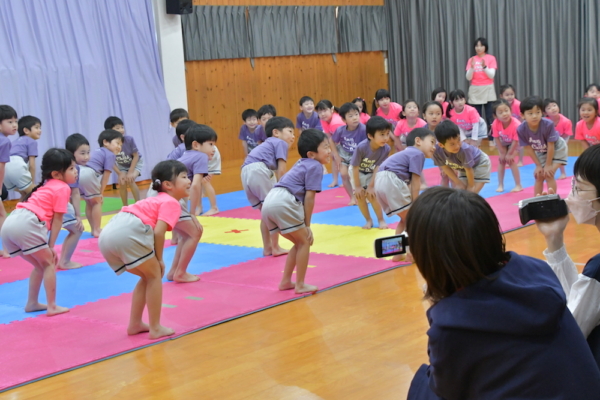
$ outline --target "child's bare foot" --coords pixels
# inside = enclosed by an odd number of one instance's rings
[[[195,215],[200,216],[198,215],[202,215],[203,211],[203,209],[201,208],[196,208],[195,213]]]
[[[521,185],[518,185],[514,187],[511,191],[512,192],[518,192],[523,191],[523,189]]]
[[[162,326],[158,326],[160,327],[157,329],[150,329],[149,338],[153,340],[158,339],[162,337],[173,335],[175,332],[173,329]]]
[[[196,282],[196,281],[200,280],[200,277],[196,275],[192,275],[192,274],[186,272],[186,273],[180,276],[178,275],[173,277],[175,282],[184,283]]]
[[[178,243],[178,237],[174,236],[173,236],[170,241],[171,245],[177,245]]]
[[[499,185],[496,191],[497,192],[503,192],[504,190],[503,185]]]
[[[288,254],[290,250],[279,247],[272,250],[271,255],[274,257],[276,257]]]
[[[42,311],[47,310],[47,306],[48,305],[37,302],[32,304],[27,304],[25,307],[25,312],[31,312]]]
[[[57,306],[49,307],[48,307],[46,315],[50,317],[51,316],[53,316],[64,313],[69,312],[69,308],[59,306],[55,305]]]
[[[300,285],[296,284],[295,287],[295,293],[297,294],[310,293],[314,293],[318,291],[318,287],[313,285],[303,284]]]
[[[379,229],[388,229],[388,226],[386,222],[384,221],[386,220],[380,220],[378,221]]]
[[[364,226],[363,225],[362,229],[370,229],[373,227],[373,223],[372,220],[368,220]]]
[[[283,282],[279,284],[279,290],[282,291],[288,290],[295,289],[296,285],[295,282],[289,282],[283,283]]]
[[[519,161],[517,165],[518,167],[522,167],[523,166],[523,162],[521,161]]]
[[[9,257],[10,259],[10,255],[6,250],[2,250],[1,252],[2,258],[8,259]]]
[[[100,234],[102,230],[103,229],[96,229],[92,231],[92,236],[95,238],[99,238]]]
[[[331,188],[339,186],[338,182],[336,181],[335,181],[328,185],[329,188]]]
[[[201,215],[205,216],[209,216],[217,214],[220,212],[218,208],[211,208],[205,213]]]
[[[561,174],[558,179],[561,180],[565,179],[567,178],[566,174]]]
[[[131,325],[127,328],[127,334],[130,335],[135,335],[144,332],[149,332],[150,328],[148,324],[141,322],[139,324]]]
[[[355,206],[357,204],[355,199],[353,197],[350,202],[349,201],[348,206]]]
[[[173,281],[174,279],[174,272],[175,272],[172,267],[171,269],[167,274],[166,276],[168,281]]]
[[[68,270],[73,269],[77,269],[82,267],[82,264],[71,261],[68,261],[64,263],[59,263],[57,266],[58,269]]]

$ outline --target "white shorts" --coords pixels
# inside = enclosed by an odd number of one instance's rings
[[[304,217],[305,217],[303,204],[294,197],[287,189],[278,187],[271,190],[264,201],[261,212],[262,216],[262,220],[267,226],[271,233],[279,231],[283,234],[291,233],[305,227]]]
[[[103,173],[98,173],[93,169],[89,167],[81,165],[80,168],[79,182],[79,186],[81,197],[86,200],[98,197],[102,197],[101,187],[100,189]]]
[[[373,173],[363,173],[359,171],[359,178],[361,186],[363,189],[367,189],[367,188],[371,181],[373,176]],[[350,164],[348,173],[349,171],[350,182],[353,189],[355,189],[356,185],[354,179],[353,169],[356,168]]]
[[[488,137],[488,130],[487,125],[484,119],[480,117],[478,123],[478,135],[477,140],[478,146],[480,145],[482,140]],[[472,131],[466,131],[462,129],[458,128],[460,129],[460,135],[461,141],[463,141],[467,139],[473,139],[472,136]]]
[[[474,182],[478,182],[489,183],[490,181],[491,167],[491,163],[489,158],[487,154],[481,152],[479,163],[473,168],[474,176]],[[465,183],[467,182],[467,176],[464,169],[459,171],[458,178]]]
[[[336,147],[338,153],[341,159],[341,164],[348,166],[349,166],[353,155],[354,154],[349,152],[345,149],[339,144]]]
[[[208,173],[212,175],[220,175],[221,173],[221,158],[219,150],[218,149],[216,145],[215,148],[215,153],[213,157],[208,163]]]
[[[179,221],[187,220],[191,220],[191,215],[188,209],[188,202],[187,198],[183,198],[179,200],[179,201],[181,208],[181,213],[179,219]],[[146,198],[154,197],[158,196],[158,192],[153,189],[151,185],[147,190]]]
[[[10,156],[10,162],[5,164],[4,184],[8,190],[17,190],[22,191],[28,188],[32,182],[32,177],[28,165],[21,156]]]
[[[568,161],[568,147],[564,139],[560,138],[555,142],[555,150],[553,158],[552,163],[555,164],[567,165]],[[540,162],[542,167],[546,166],[547,157],[547,153],[541,153],[536,151],[535,153]]]
[[[127,212],[118,212],[108,223],[102,231],[98,240],[98,245],[101,253],[115,273],[119,275],[128,270],[135,268],[154,256],[154,231],[150,225],[146,225],[136,216]]]
[[[144,158],[140,157],[136,165],[135,169],[141,176],[142,169],[144,165]],[[121,172],[128,172],[131,166],[131,164],[127,165],[117,163],[116,165]]]
[[[48,248],[48,230],[45,222],[40,220],[35,213],[27,209],[20,208],[15,210],[8,216],[3,225],[1,231],[2,244],[4,249],[13,257],[21,254],[26,255],[31,254],[43,249]]]
[[[69,202],[67,205],[67,211],[63,216],[63,222],[62,227],[64,228],[73,224],[77,223],[77,219],[75,215],[75,211],[73,205]]]
[[[410,187],[394,173],[390,171],[380,171],[376,174],[375,179],[374,188],[377,200],[388,217],[408,210],[412,204],[412,199]]]
[[[250,205],[254,208],[259,209],[265,200],[268,194],[274,186],[273,178],[274,172],[267,167],[263,162],[254,162],[243,167],[241,173],[241,177],[243,188]]]

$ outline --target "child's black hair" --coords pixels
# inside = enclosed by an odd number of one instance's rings
[[[66,138],[65,145],[66,150],[67,150],[74,154],[82,145],[88,145],[89,147],[89,141],[82,134],[78,133],[75,133],[70,135]]]
[[[271,104],[267,104],[262,106],[257,110],[257,116],[259,120],[264,116],[264,115],[269,114],[273,117],[277,116],[277,112],[275,107]]]
[[[431,94],[431,101],[435,101],[436,98],[439,93],[445,93],[447,98],[448,94],[447,90],[443,87],[439,87],[435,89],[434,89]]]
[[[435,134],[428,129],[424,128],[416,128],[409,132],[409,133],[406,138],[406,142],[407,146],[414,146],[415,144],[415,140],[416,138],[420,138],[422,140],[429,136],[433,136],[435,138]]]
[[[495,117],[497,108],[501,106],[502,105],[506,105],[512,112],[511,107],[507,100],[503,99],[499,99],[492,103],[492,112]]]
[[[185,142],[181,140],[181,135],[185,135],[185,134],[189,128],[190,128],[196,124],[197,123],[192,120],[188,119],[184,120],[183,120],[177,125],[176,130],[176,136],[179,143],[180,144]]]
[[[596,113],[596,115],[597,117],[599,112],[598,108],[598,104],[596,99],[588,97],[583,97],[578,103],[577,107],[578,111],[580,109],[582,105],[586,104],[591,105],[594,109]]]
[[[435,135],[437,140],[440,144],[444,145],[448,139],[456,138],[456,137],[460,138],[460,131],[457,125],[453,122],[449,120],[443,120],[435,129]]]
[[[374,137],[377,131],[392,131],[392,124],[384,118],[379,116],[373,116],[367,121],[366,125],[367,139],[370,135]]]
[[[153,169],[151,174],[152,184],[152,189],[158,192],[163,192],[162,187],[162,183],[166,181],[173,182],[175,181],[179,174],[183,172],[187,173],[187,169],[185,165],[179,161],[175,160],[166,160],[158,163]]]
[[[345,120],[346,115],[351,111],[353,110],[357,112],[360,117],[360,112],[357,106],[353,103],[345,103],[340,107],[339,112],[339,116],[340,114],[341,118]]]
[[[75,160],[73,153],[65,149],[51,148],[44,153],[40,167],[41,169],[41,180],[39,184],[33,188],[31,192],[24,197],[23,202],[26,202],[36,190],[43,186],[47,180],[52,179],[52,172],[57,171],[63,173],[70,167]]]
[[[327,134],[326,136],[324,132],[316,129],[312,128],[303,131],[298,141],[298,149],[299,153],[302,158],[308,158],[308,152],[318,152],[318,148],[322,142],[328,140]]]
[[[28,129],[30,132],[34,125],[39,124],[40,124],[41,127],[41,120],[35,116],[31,116],[27,115],[29,116],[24,116],[19,119],[18,122],[18,132],[19,136],[24,136],[25,134],[24,129]]]
[[[292,121],[285,117],[274,117],[268,120],[265,126],[265,133],[267,137],[273,137],[273,130],[283,131],[283,129],[288,128],[294,129],[294,125]]]
[[[597,91],[600,91],[600,85],[599,85],[596,83],[590,83],[585,89],[585,93],[587,93],[590,89],[595,88],[596,88]]]
[[[476,44],[481,43],[481,45],[485,47],[485,53],[489,52],[488,51],[488,42],[486,38],[480,37],[476,39],[473,45],[473,49],[478,45]]]
[[[0,105],[0,122],[7,119],[18,118],[17,113],[14,108],[8,105]]]
[[[520,106],[520,110],[521,114],[523,114],[527,111],[531,110],[536,106],[543,112],[545,108],[544,103],[541,97],[537,96],[531,96],[526,98],[521,102]]]
[[[390,92],[386,89],[380,89],[376,91],[372,105],[372,116],[375,116],[377,111],[378,105],[378,101],[384,98],[391,98]]]
[[[451,91],[448,97],[448,106],[446,112],[446,117],[449,118],[451,117],[450,112],[454,107],[453,105],[453,101],[459,99],[466,99],[467,97],[464,91],[460,89],[456,89],[456,90]]]
[[[123,135],[119,132],[115,130],[111,129],[108,129],[101,132],[98,138],[98,143],[101,148],[104,147],[104,141],[111,142],[115,139],[120,139],[122,143],[123,141]]]
[[[422,110],[423,115],[427,112],[428,108],[432,106],[436,106],[439,107],[441,116],[443,113],[443,107],[441,103],[437,101],[428,101],[423,105]]]
[[[258,114],[256,110],[252,109],[247,109],[243,111],[241,117],[242,115],[242,120],[245,121],[249,118],[250,118],[254,117],[258,119]]]
[[[574,176],[579,177],[591,183],[596,188],[596,195],[593,197],[597,197],[600,193],[600,143],[589,147],[578,157],[574,165]]]
[[[368,114],[367,104],[365,100],[362,98],[358,97],[354,99],[353,98],[352,103],[355,104],[358,102],[360,102],[362,106],[362,111],[359,112],[363,113]]]
[[[417,107],[417,108],[420,113],[420,109],[419,105],[416,100],[412,99],[407,99],[402,105],[402,112],[400,112],[399,117],[401,119],[406,119],[406,116],[402,113],[405,111],[406,105],[412,102],[413,104],[414,102]]]
[[[299,102],[300,107],[301,105],[302,107],[304,103],[308,101],[312,101],[314,105],[314,99],[309,96],[302,96]]]
[[[114,116],[110,116],[105,120],[104,125],[104,129],[107,130],[112,129],[116,126],[119,125],[124,126],[124,124],[121,118]]]
[[[188,111],[182,108],[178,108],[171,111],[170,116],[170,123],[174,123],[178,121],[183,118],[188,119],[189,119],[189,116]]]
[[[560,106],[559,102],[554,99],[550,98],[545,98],[544,101],[544,112],[549,105],[553,103],[557,105],[559,108],[560,111]]]
[[[499,91],[500,95],[503,95],[504,92],[509,89],[513,90],[513,91],[515,94],[516,97],[516,91],[512,84],[505,84],[500,86]]]
[[[319,101],[316,106],[315,108],[317,111],[322,110],[331,109],[336,112],[338,112],[338,109],[333,105],[331,101],[324,99],[320,101]]]
[[[192,145],[194,141],[200,144],[200,145],[208,141],[217,141],[217,135],[215,131],[210,127],[206,125],[200,124],[196,124],[188,129],[185,135],[185,144],[186,150],[192,150]]]

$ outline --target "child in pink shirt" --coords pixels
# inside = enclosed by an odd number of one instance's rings
[[[360,121],[363,125],[367,125],[366,124],[370,118],[370,115],[366,112],[367,110],[367,105],[365,100],[359,97],[358,97],[351,101],[359,108],[360,114]]]
[[[586,97],[581,99],[578,105],[579,112],[581,119],[576,125],[575,134],[575,139],[582,141],[584,150],[589,147],[600,143],[600,119],[598,116],[598,104],[594,98]]]
[[[588,85],[585,90],[584,97],[589,97],[595,99],[600,107],[600,85],[596,84],[597,83],[593,83],[589,85]]]
[[[510,192],[518,192],[523,190],[520,180],[520,173],[514,159],[518,148],[518,140],[517,129],[521,122],[512,116],[512,112],[509,103],[503,99],[494,102],[492,106],[495,119],[492,125],[492,134],[499,152],[500,160],[498,170],[498,179],[499,183],[496,192],[504,192],[504,181],[505,167],[509,166],[513,174],[515,186]]]
[[[479,122],[481,117],[475,108],[466,104],[466,95],[462,90],[458,89],[451,92],[449,96],[450,103],[446,113],[446,117],[456,124],[459,128],[461,133],[461,140],[465,140],[467,143],[478,147],[480,138],[487,136],[487,132],[479,132],[482,128]]]
[[[378,115],[382,117],[391,123],[394,128],[400,119],[400,114],[402,111],[402,106],[399,104],[391,101],[391,97],[389,91],[385,89],[380,89],[376,92],[372,107],[372,116]]]
[[[431,101],[435,101],[439,102],[442,106],[443,112],[443,116],[447,115],[446,114],[449,103],[446,101],[447,97],[447,93],[446,89],[442,87],[437,87],[431,94]]]
[[[559,134],[567,144],[573,133],[572,121],[560,113],[560,107],[557,101],[552,99],[546,98],[544,101],[546,117],[554,123],[555,129]],[[565,166],[560,164],[560,174],[559,179],[565,179],[566,175]]]
[[[63,216],[66,212],[71,192],[69,185],[75,183],[77,179],[77,171],[74,156],[68,150],[52,148],[43,155],[41,166],[41,182],[24,198],[23,202],[17,204],[16,209],[6,220],[1,231],[2,242],[5,250],[13,257],[20,255],[34,267],[30,279],[28,299],[25,308],[26,313],[46,310],[47,317],[67,312],[70,309],[56,305],[56,275],[55,270],[58,259],[54,246],[63,222]],[[39,303],[38,299],[40,286],[43,281],[46,294],[47,304]],[[48,237],[48,227],[50,227],[50,234]]]
[[[406,147],[406,137],[413,129],[422,127],[428,124],[423,119],[419,118],[420,113],[419,106],[415,100],[410,99],[405,102],[400,117],[401,118],[398,122],[393,132],[393,139],[397,151],[403,151]]]
[[[134,204],[122,208],[121,212],[114,216],[100,234],[98,244],[101,252],[114,272],[118,275],[126,271],[141,277],[133,292],[131,312],[127,332],[128,336],[148,331],[150,339],[156,339],[174,334],[174,330],[160,325],[160,318],[162,303],[162,278],[165,272],[165,265],[163,259],[163,251],[166,232],[172,230],[178,222],[181,212],[180,200],[188,196],[191,184],[186,166],[179,161],[169,160],[157,163],[152,172],[152,188],[160,193],[154,197],[149,197]],[[149,324],[142,322],[142,315],[147,305]]]
[[[317,104],[316,108],[321,124],[323,132],[331,139],[332,136],[338,128],[346,125],[330,101],[323,99]],[[334,157],[331,157],[332,163],[332,170],[333,178],[332,183],[327,187],[334,187],[338,186],[339,164],[339,160],[335,160]]]

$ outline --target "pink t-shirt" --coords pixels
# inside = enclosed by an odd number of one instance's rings
[[[367,114],[363,112],[360,115],[360,123],[366,125],[366,124],[370,118],[371,117]]]
[[[559,122],[555,126],[556,131],[557,131],[562,138],[567,138],[565,137],[573,136],[573,132],[572,123],[570,119],[561,114],[559,114]]]
[[[394,127],[400,119],[400,114],[404,108],[399,104],[394,102],[390,102],[387,114],[384,113],[381,107],[377,108],[376,115],[382,117],[391,123]]]
[[[486,54],[482,58],[476,55],[470,58],[467,63],[466,70],[467,72],[471,67],[471,61],[475,60],[474,72],[472,77],[471,84],[475,86],[480,86],[491,85],[494,83],[493,79],[489,78],[482,67],[482,59],[485,60],[486,68],[497,69],[497,64],[496,59],[493,55]]]
[[[168,231],[171,231],[178,221],[181,213],[181,205],[177,200],[166,193],[160,192],[157,196],[144,199],[128,206],[122,207],[121,212],[128,212],[140,218],[144,224],[149,225],[154,229],[158,220],[164,221],[168,226]]]
[[[423,120],[421,118],[417,118],[415,126],[409,127],[407,119],[400,119],[397,124],[394,130],[394,135],[398,137],[408,135],[409,132],[416,128],[420,128],[425,126],[427,123]]]
[[[508,127],[504,128],[503,123],[496,118],[492,124],[492,135],[494,138],[499,137],[503,145],[507,146],[511,145],[513,141],[518,141],[517,129],[521,122],[516,118],[512,117],[511,121]]]
[[[23,208],[32,211],[41,221],[46,222],[47,228],[50,229],[52,220],[54,213],[67,213],[67,205],[69,201],[71,193],[71,189],[68,184],[60,180],[54,179],[49,179],[43,186],[36,190],[26,202],[17,203],[16,209]]]
[[[457,113],[453,108],[450,112],[450,120],[456,124],[459,128],[465,131],[470,131],[473,129],[473,125],[478,124],[480,116],[476,109],[473,106],[465,105],[463,110],[461,113]]]
[[[513,117],[516,118],[521,121],[521,117],[520,106],[521,102],[519,100],[515,99],[514,99],[512,104],[511,107],[511,112]]]
[[[591,130],[587,128],[587,123],[583,120],[581,120],[576,124],[575,137],[576,140],[585,140],[590,146],[595,145],[600,143],[600,117],[597,117]]]
[[[320,121],[324,132],[327,134],[332,135],[340,126],[344,126],[346,125],[342,119],[339,114],[333,112],[331,120],[327,122],[323,120]]]

